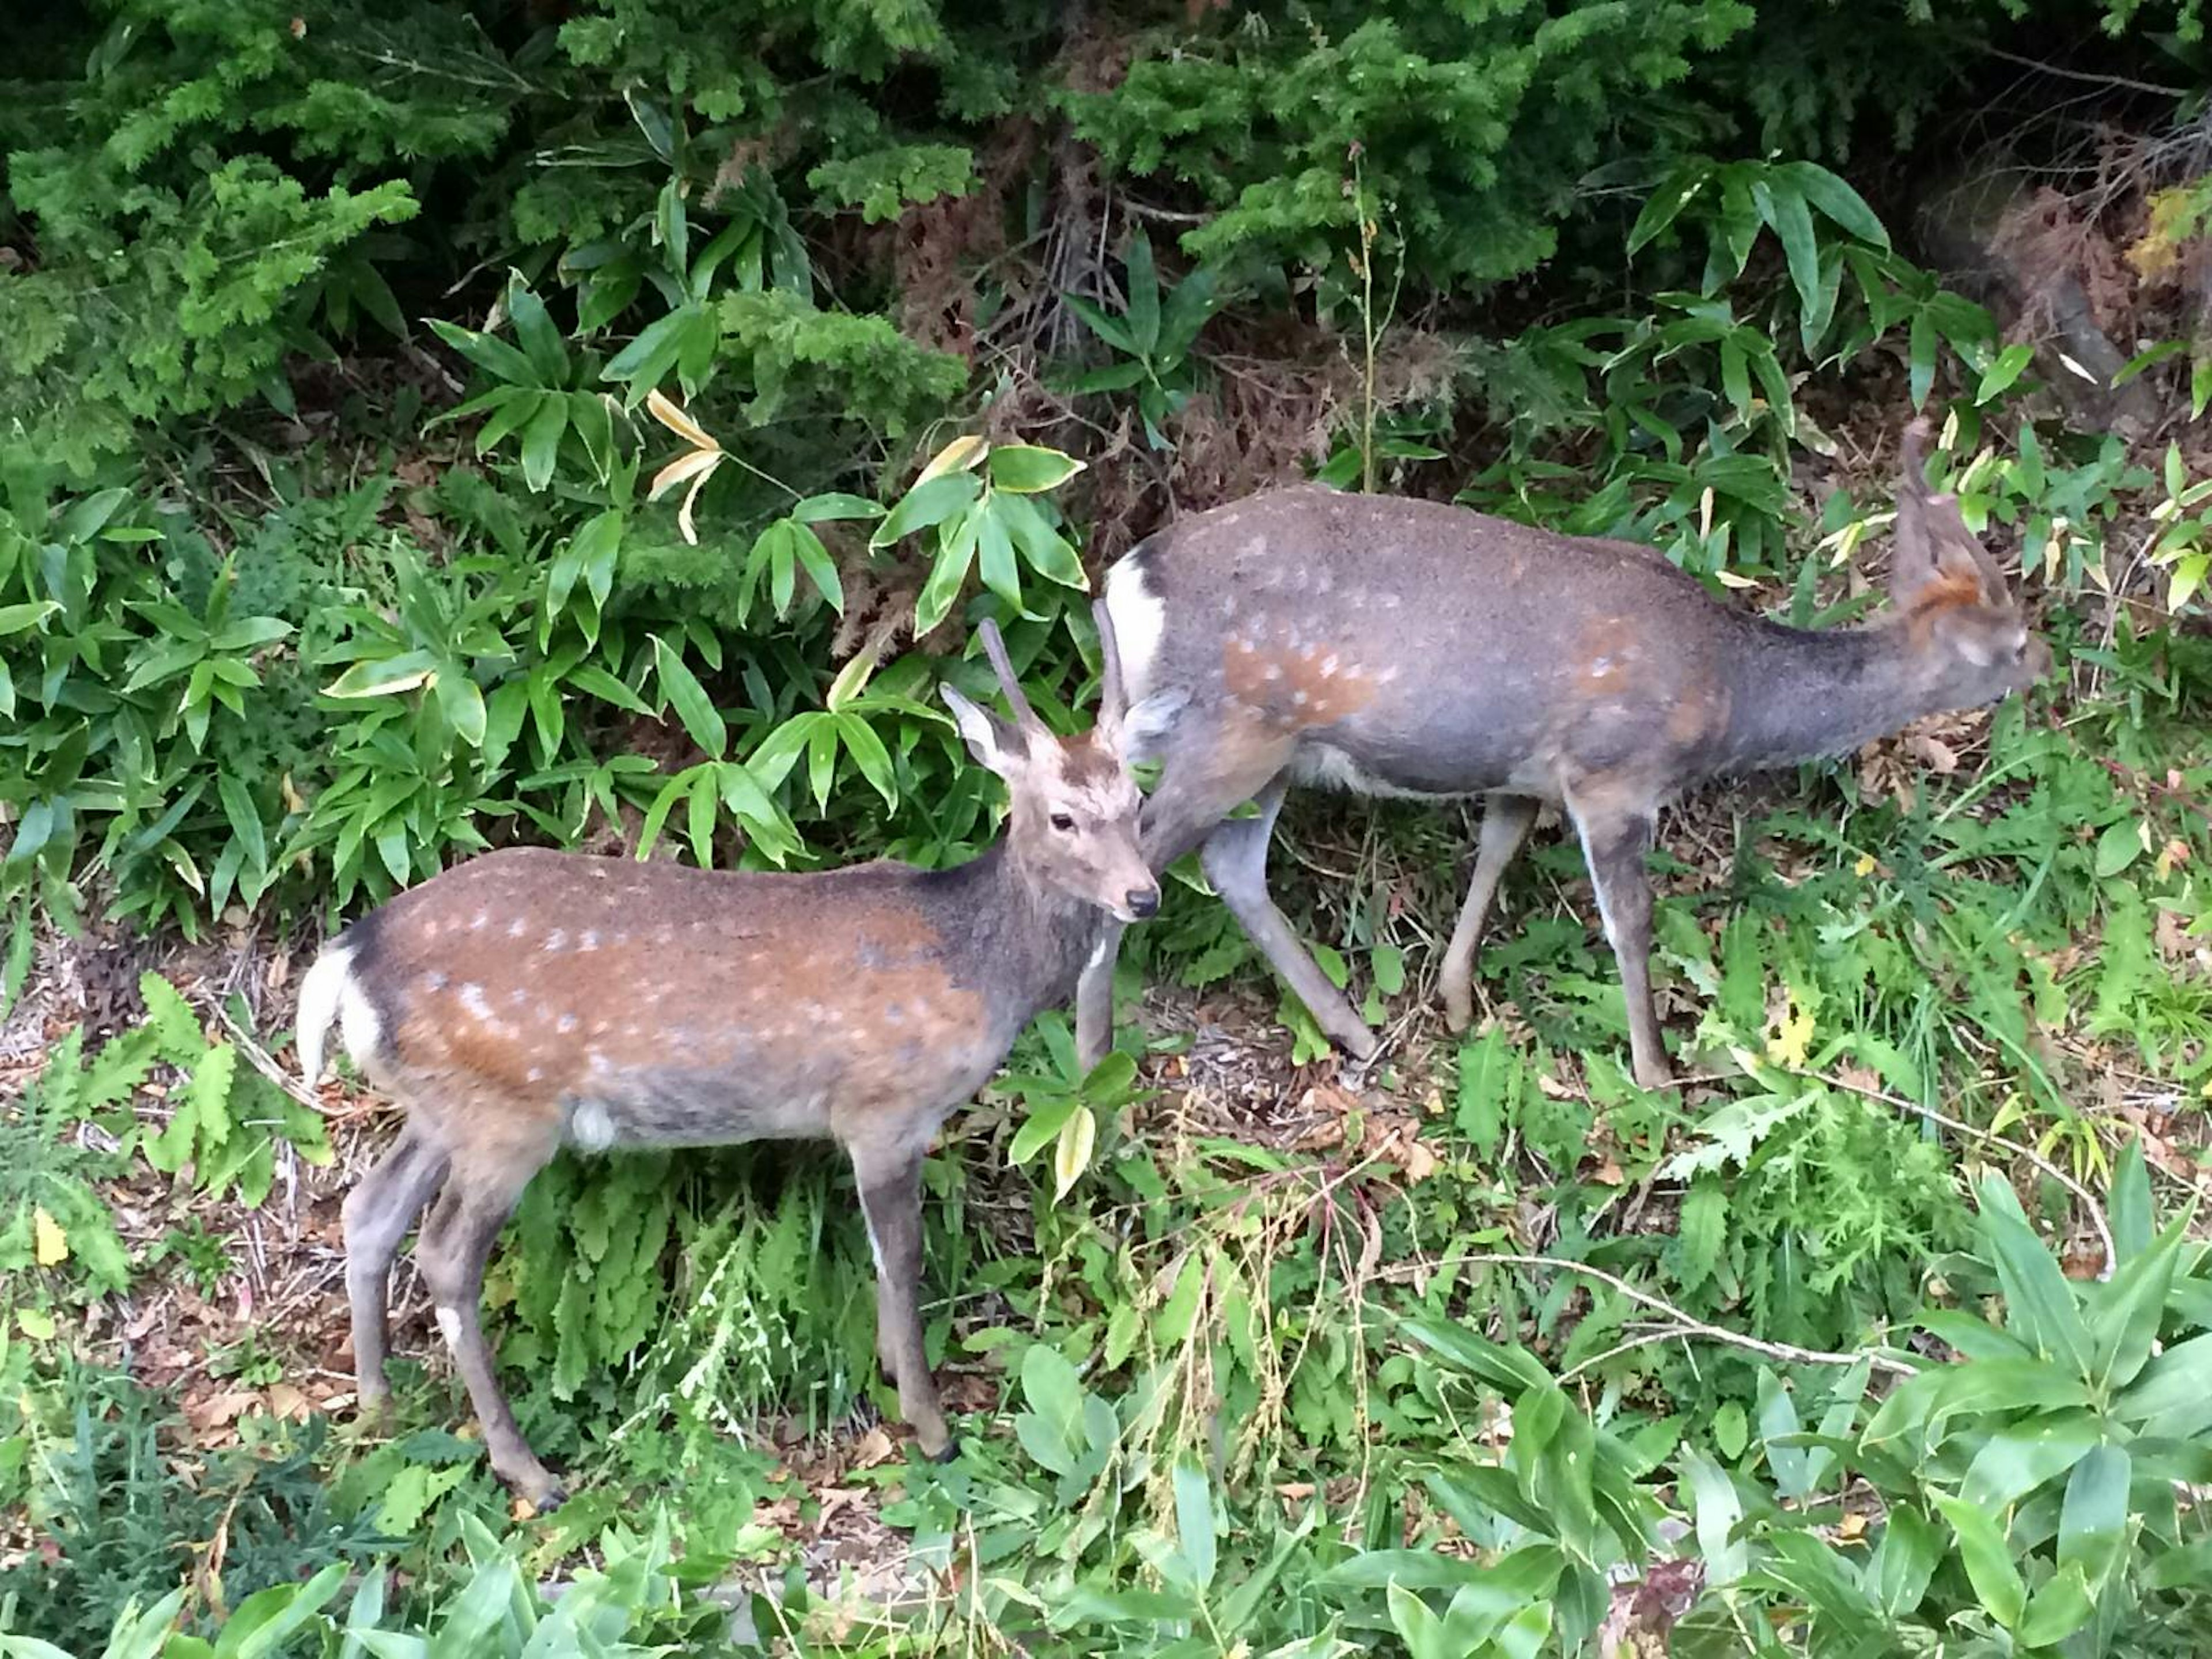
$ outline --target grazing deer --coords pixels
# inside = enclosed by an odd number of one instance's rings
[[[1440,972],[1452,1029],[1469,1024],[1474,950],[1500,877],[1547,801],[1560,808],[1581,839],[1624,983],[1635,1076],[1646,1087],[1665,1087],[1669,1073],[1648,977],[1653,898],[1644,863],[1658,807],[1680,790],[1716,776],[1847,752],[1923,714],[1990,704],[2037,681],[2051,660],[1949,495],[1931,494],[1924,480],[1928,425],[1917,420],[1905,434],[1887,617],[1861,629],[1803,631],[1729,609],[1652,549],[1635,544],[1570,538],[1449,506],[1294,487],[1195,515],[1134,548],[1109,571],[1104,592],[1134,696],[1171,688],[1187,694],[1145,813],[1146,857],[1157,871],[1200,843],[1207,878],[1255,942],[1332,1039],[1364,1060],[1377,1040],[1301,945],[1269,896],[1264,869],[1272,827],[1291,781],[1326,783],[1373,795],[1486,798],[1471,882]],[[1110,1042],[1112,975],[1120,933],[1111,926],[1079,990],[1079,1047],[1089,1061]],[[1250,799],[1257,816],[1226,816]]]
[[[965,865],[932,872],[882,861],[820,873],[735,873],[525,848],[488,854],[402,894],[331,942],[301,984],[297,1042],[309,1083],[320,1076],[325,1034],[335,1020],[357,1066],[408,1109],[400,1139],[346,1199],[347,1277],[360,1403],[369,1411],[385,1403],[388,1273],[404,1233],[434,1194],[416,1256],[499,1474],[534,1503],[557,1502],[561,1489],[525,1442],[501,1391],[477,1310],[487,1255],[526,1185],[564,1143],[586,1150],[715,1146],[768,1138],[833,1137],[852,1158],[878,1269],[878,1353],[924,1452],[947,1457],[952,1443],[925,1356],[918,1299],[921,1264],[921,1158],[945,1118],[989,1078],[1036,1011],[1067,999],[1107,917],[1132,921],[1155,912],[1159,890],[1139,851],[1139,797],[1124,760],[1172,709],[1172,696],[1127,708],[1109,616],[1096,609],[1103,662],[1099,720],[1087,736],[1060,739],[1030,709],[993,624],[983,623],[983,642],[1015,718],[1010,724],[942,687],[970,753],[1009,784],[1011,807],[1004,838]]]

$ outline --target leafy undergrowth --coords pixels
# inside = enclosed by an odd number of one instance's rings
[[[1479,1029],[1453,1040],[1429,1010],[1427,975],[1457,864],[1444,815],[1342,808],[1303,807],[1287,833],[1337,880],[1287,879],[1287,901],[1394,1039],[1373,1077],[1349,1079],[1267,987],[1218,904],[1179,892],[1128,975],[1124,1054],[1079,1077],[1064,1020],[1048,1015],[932,1161],[931,1339],[963,1450],[941,1470],[904,1450],[873,1372],[868,1251],[836,1160],[809,1148],[557,1165],[531,1192],[487,1294],[525,1430],[575,1478],[571,1501],[545,1517],[514,1510],[488,1474],[418,1296],[403,1274],[401,1415],[389,1435],[353,1423],[335,1200],[390,1127],[372,1100],[331,1084],[312,1114],[258,1069],[253,1005],[289,1011],[285,959],[180,946],[138,986],[146,1017],[101,1042],[45,1007],[49,1048],[20,1060],[0,1236],[9,1276],[0,1482],[20,1513],[11,1628],[90,1652],[128,1602],[153,1603],[184,1577],[187,1629],[295,1620],[295,1651],[367,1629],[434,1631],[444,1651],[520,1651],[538,1591],[599,1563],[545,1617],[712,1651],[1509,1654],[1668,1637],[1675,1652],[2197,1649],[2212,1545],[2194,1490],[2212,1480],[2212,1265],[2189,1203],[2212,1188],[2203,1126],[2212,1013],[2193,880],[2206,858],[2203,767],[2155,693],[2195,672],[2184,641],[2112,659],[2119,698],[1934,726],[1839,770],[1693,801],[1663,836],[1661,981],[1685,1089],[1656,1096],[1628,1081],[1617,985],[1571,849],[1540,844],[1513,883],[1484,958]],[[101,980],[58,939],[40,946],[45,987]]]

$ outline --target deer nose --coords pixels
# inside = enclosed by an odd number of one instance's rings
[[[1125,905],[1130,915],[1139,920],[1151,917],[1158,912],[1159,902],[1159,894],[1156,886],[1129,890],[1125,896]]]

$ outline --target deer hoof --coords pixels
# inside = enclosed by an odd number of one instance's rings
[[[931,1462],[941,1466],[950,1464],[957,1460],[960,1450],[958,1436],[948,1433],[944,1444],[935,1452],[928,1455]]]

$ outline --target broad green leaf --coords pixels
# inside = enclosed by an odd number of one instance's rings
[[[1933,1499],[1952,1527],[1970,1581],[1981,1604],[2000,1626],[2010,1631],[2017,1628],[2026,1604],[2027,1589],[2012,1559],[2012,1551],[1996,1522],[1979,1508],[1960,1498],[1936,1493]]]
[[[2212,1409],[2212,1332],[2182,1340],[2150,1361],[2133,1384],[2115,1403],[2114,1413],[2124,1421],[2138,1422],[2193,1408]]]
[[[2108,1202],[2108,1220],[2121,1266],[2150,1248],[2155,1231],[2152,1196],[2140,1137],[2130,1140],[2115,1162]]]
[[[445,320],[432,319],[428,324],[434,333],[477,368],[495,380],[512,386],[528,387],[537,385],[537,376],[532,364],[524,352],[495,337],[463,328]]]
[[[570,412],[567,399],[550,396],[543,398],[523,432],[522,462],[525,482],[533,493],[544,491],[549,485],[556,465],[561,441],[568,428]]]
[[[2089,1585],[2100,1593],[2110,1575],[2122,1564],[2127,1542],[2132,1462],[2128,1450],[2118,1445],[2096,1446],[2075,1466],[2066,1487],[2060,1517],[2057,1547],[2060,1566],[2079,1568]]]
[[[1009,534],[1030,566],[1049,580],[1080,591],[1088,587],[1077,552],[1051,526],[1036,504],[1024,495],[997,495],[990,502],[991,510],[1002,516]]]
[[[1123,325],[1108,315],[1093,301],[1081,296],[1070,295],[1064,297],[1064,303],[1081,320],[1109,344],[1127,356],[1135,356],[1142,354]],[[1134,371],[1134,377],[1126,384],[1132,384],[1142,378],[1144,371],[1141,363],[1124,366]]]
[[[1627,239],[1626,252],[1631,257],[1665,231],[1703,189],[1711,174],[1711,164],[1698,157],[1681,163],[1655,189],[1638,215]]]
[[[1907,1504],[1893,1504],[1888,1510],[1869,1571],[1868,1584],[1884,1611],[1894,1619],[1908,1616],[1918,1608],[1942,1553],[1942,1540],[1932,1522],[1917,1509]]]
[[[482,748],[487,727],[487,709],[481,687],[458,665],[451,665],[437,677],[435,690],[441,710],[458,736],[471,748]]]
[[[990,511],[990,503],[973,503],[957,520],[941,528],[931,573],[916,602],[916,637],[928,634],[943,621],[958,596],[974,562],[981,518]],[[972,483],[971,475],[959,474],[957,478]]]
[[[2029,1226],[2014,1191],[2002,1176],[1991,1173],[1979,1185],[1981,1230],[2005,1296],[2008,1328],[2043,1353],[2062,1363],[2073,1376],[2090,1375],[2091,1348],[2073,1290],[2054,1256]]]
[[[2025,343],[2016,343],[2004,349],[1980,379],[1974,397],[1976,404],[1985,404],[2013,385],[2033,360],[2033,347]]]
[[[671,647],[660,635],[652,635],[657,676],[662,692],[675,708],[688,734],[701,749],[719,760],[728,742],[726,722],[684,659],[679,647]]]
[[[1085,464],[1054,449],[1025,445],[1004,445],[993,447],[988,458],[988,471],[993,487],[1018,493],[1034,493],[1054,489],[1083,469]]]
[[[884,517],[885,509],[871,499],[848,494],[832,492],[812,495],[796,504],[790,515],[805,524],[835,520],[875,520]]]
[[[1784,177],[1778,176],[1754,184],[1753,193],[1763,219],[1774,229],[1784,247],[1787,266],[1797,293],[1802,315],[1810,321],[1821,309],[1821,286],[1818,246],[1807,202]]]
[[[1807,200],[1824,216],[1857,239],[1887,250],[1891,245],[1884,225],[1854,188],[1834,173],[1814,163],[1802,161],[1784,164],[1778,171],[1787,175]]]
[[[404,692],[416,688],[429,681],[438,669],[437,659],[428,650],[416,650],[384,659],[356,662],[323,690],[325,696],[338,699],[362,699]]]
[[[1126,261],[1127,298],[1126,321],[1129,338],[1138,354],[1149,358],[1154,355],[1159,341],[1159,286],[1152,252],[1147,234],[1140,227],[1132,238]]]
[[[2096,1417],[2079,1411],[2015,1424],[1994,1431],[1983,1442],[1961,1483],[1960,1498],[1986,1511],[2001,1511],[2074,1466],[2098,1443],[2102,1430]]]
[[[518,271],[511,271],[505,298],[507,310],[515,326],[517,337],[536,374],[538,384],[550,390],[566,386],[570,369],[567,347],[544,305]]]
[[[2022,1646],[2032,1649],[2050,1647],[2063,1642],[2087,1622],[2094,1610],[2094,1602],[2079,1566],[2063,1566],[2056,1575],[2039,1588],[2031,1600],[2017,1632]]]
[[[794,518],[787,521],[791,544],[798,561],[833,611],[842,616],[844,609],[843,590],[837,568],[818,536],[810,526]]]
[[[1689,1477],[1694,1510],[1694,1522],[1699,1549],[1706,1563],[1709,1581],[1720,1586],[1732,1583],[1743,1576],[1749,1565],[1747,1542],[1731,1536],[1742,1518],[1742,1504],[1725,1470],[1693,1449],[1684,1453],[1683,1466]]]
[[[878,526],[870,539],[872,549],[886,548],[909,533],[940,524],[965,510],[979,498],[983,486],[972,471],[957,471],[931,478],[907,492]]]
[[[2132,817],[2124,817],[2106,827],[2097,840],[2094,859],[2094,872],[2100,880],[2114,876],[2127,869],[2143,851],[2138,821]]]
[[[2108,1390],[2124,1388],[2136,1378],[2150,1358],[2179,1261],[2187,1222],[2179,1218],[2150,1248],[2126,1261],[2109,1282],[2091,1291],[2090,1328],[2094,1344],[2091,1374],[2097,1387]]]
[[[1202,1590],[1211,1585],[1216,1567],[1215,1519],[1207,1477],[1201,1470],[1179,1460],[1173,1471],[1172,1480],[1178,1540],[1182,1553],[1197,1587]]]

